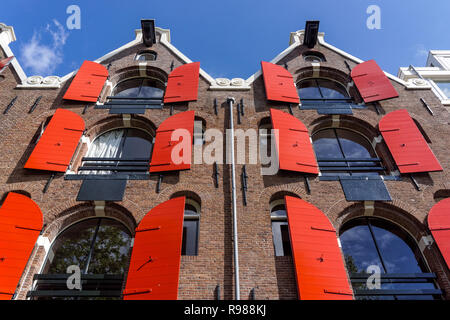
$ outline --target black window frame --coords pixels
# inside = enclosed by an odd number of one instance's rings
[[[200,205],[195,201],[190,199],[186,199],[185,210],[184,208],[183,226],[182,239],[181,256],[198,256],[199,241],[200,227],[200,215],[199,209],[201,210]],[[192,205],[193,201],[196,205]],[[193,242],[193,244],[191,243],[188,242]]]
[[[271,208],[270,213],[272,237],[274,249],[274,253],[275,257],[292,257],[292,249],[290,241],[289,228],[286,208],[284,202],[283,204],[279,203],[281,204],[276,204]],[[278,211],[284,211],[285,215],[275,215],[272,213]]]

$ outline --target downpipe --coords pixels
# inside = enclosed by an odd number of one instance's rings
[[[235,103],[235,99],[232,97],[228,97],[227,102],[229,106],[230,121],[231,145],[231,156],[232,178],[232,201],[233,223],[233,234],[234,256],[234,265],[235,273],[234,271],[235,279],[235,300],[240,300],[240,292],[239,269],[238,241],[237,219],[236,196],[235,166],[234,143],[234,131],[233,108],[233,104]]]

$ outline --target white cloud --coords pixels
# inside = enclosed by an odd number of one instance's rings
[[[46,29],[39,32],[34,32],[33,36],[30,41],[24,44],[21,49],[21,62],[25,68],[30,70],[34,74],[45,76],[53,74],[59,64],[63,63],[63,48],[69,35],[62,25],[55,19],[53,21],[53,25],[47,24]],[[50,35],[52,40],[52,44],[45,44],[41,37],[46,35]]]

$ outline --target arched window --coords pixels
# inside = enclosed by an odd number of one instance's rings
[[[302,104],[315,103],[334,103],[351,102],[352,100],[345,87],[341,84],[335,81],[327,79],[319,78],[312,78],[310,79],[306,79],[302,81],[297,84],[299,94]]]
[[[312,137],[314,150],[316,155],[320,170],[323,175],[334,175],[357,176],[378,175],[384,173],[384,169],[381,165],[381,160],[377,157],[376,153],[371,144],[365,137],[353,131],[339,128],[329,128],[315,132]]]
[[[436,290],[436,286],[430,278],[428,269],[419,248],[411,236],[398,226],[378,218],[364,217],[351,220],[342,227],[340,234],[340,240],[346,263],[356,297],[362,299],[434,299],[434,295],[428,294],[426,290]],[[380,288],[370,288],[366,278],[373,273],[376,268],[381,273]],[[374,285],[374,282],[370,281],[370,286]]]
[[[272,143],[274,143],[272,136],[272,124],[270,118],[263,118],[260,122],[259,126],[259,130],[260,158],[261,165],[266,167],[270,165],[270,160],[272,153]]]
[[[307,51],[302,54],[302,55],[305,61],[310,62],[318,63],[326,61],[325,57],[322,53],[315,51]]]
[[[199,229],[200,209],[200,205],[195,201],[189,198],[186,198],[183,227],[182,244],[182,255],[194,256],[198,255],[198,245]]]
[[[270,205],[270,213],[272,229],[273,241],[274,246],[275,256],[291,256],[292,254],[289,235],[289,231],[287,218],[287,214],[284,199],[272,201]]]
[[[164,94],[164,86],[161,82],[151,78],[131,78],[123,81],[117,84],[113,91],[113,96],[116,98],[131,98],[162,99]]]
[[[151,158],[153,143],[153,139],[151,135],[143,130],[132,128],[122,128],[106,132],[97,137],[90,145],[82,166],[78,171],[83,174],[110,174],[114,172],[125,173],[147,172],[149,160]]]
[[[111,218],[91,218],[72,225],[59,234],[50,249],[41,274],[37,275],[37,284],[31,296],[45,298],[73,298],[77,297],[88,298],[120,298],[124,274],[128,267],[131,242],[132,237],[130,231],[121,223]],[[71,273],[75,273],[73,268],[79,268],[81,276],[81,290],[69,290],[67,282],[76,283],[67,280]]]
[[[157,53],[153,51],[145,51],[138,53],[135,58],[136,61],[144,62],[147,61],[155,61],[157,57]]]

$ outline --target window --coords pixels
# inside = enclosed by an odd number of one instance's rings
[[[205,144],[204,135],[206,128],[206,121],[198,117],[195,117],[194,125],[193,140],[193,144],[196,145],[201,145]]]
[[[450,100],[450,81],[434,81],[439,88],[448,100],[449,98]]]
[[[135,58],[136,61],[144,62],[147,61],[155,61],[157,57],[157,53],[153,51],[143,51],[145,52],[138,53]]]
[[[313,134],[312,138],[313,142],[313,146],[322,175],[334,176],[339,175],[350,176],[357,176],[378,175],[384,173],[384,169],[381,165],[381,161],[377,156],[370,143],[366,138],[356,132],[345,129],[335,128],[330,128],[321,130]]]
[[[153,144],[151,135],[142,130],[131,128],[123,128],[109,131],[99,136],[92,142],[86,155],[83,159],[83,165],[79,169],[80,174],[109,174],[118,172],[121,173],[146,173],[148,170],[149,159],[151,158]]]
[[[307,51],[303,53],[303,57],[305,61],[315,63],[325,62],[326,61],[325,57],[322,53],[315,51]]]
[[[198,255],[198,243],[199,229],[200,209],[200,205],[195,201],[191,199],[187,198],[185,206],[183,227],[182,244],[182,255],[193,256]]]
[[[160,82],[150,78],[132,78],[121,82],[114,88],[113,93],[114,98],[149,98],[162,99],[164,94],[164,86]]]
[[[41,274],[37,275],[37,284],[31,296],[45,298],[75,298],[69,294],[64,295],[67,290],[68,267],[76,266],[80,268],[82,281],[82,291],[73,290],[74,294],[83,297],[101,298],[104,292],[109,291],[107,295],[102,297],[120,298],[124,274],[128,266],[131,241],[132,237],[130,231],[121,223],[115,220],[107,218],[91,218],[74,224],[62,232],[53,243]],[[108,274],[109,280],[105,280]]]
[[[286,209],[285,207],[284,200],[276,200],[271,203],[271,208],[270,212],[271,218],[273,241],[275,253],[275,256],[291,256],[292,254],[290,242],[289,232]]]
[[[301,81],[297,86],[299,94],[302,104],[315,103],[338,103],[353,102],[345,87],[341,84],[337,82],[331,80],[319,78],[312,78]]]
[[[260,158],[261,165],[266,167],[270,166],[270,162],[272,153],[272,126],[270,118],[265,118],[261,120],[259,127]]]
[[[340,240],[348,271],[350,275],[355,294],[358,299],[374,299],[393,300],[416,299],[433,299],[434,295],[426,294],[424,290],[435,290],[436,286],[428,276],[429,271],[417,245],[410,235],[398,226],[378,218],[371,218],[366,217],[355,219],[344,225],[341,231]],[[368,266],[375,266],[379,268],[382,276],[381,288],[368,293],[367,281],[363,278],[356,275],[371,273],[374,271],[367,272]],[[405,290],[400,292],[397,290]]]

